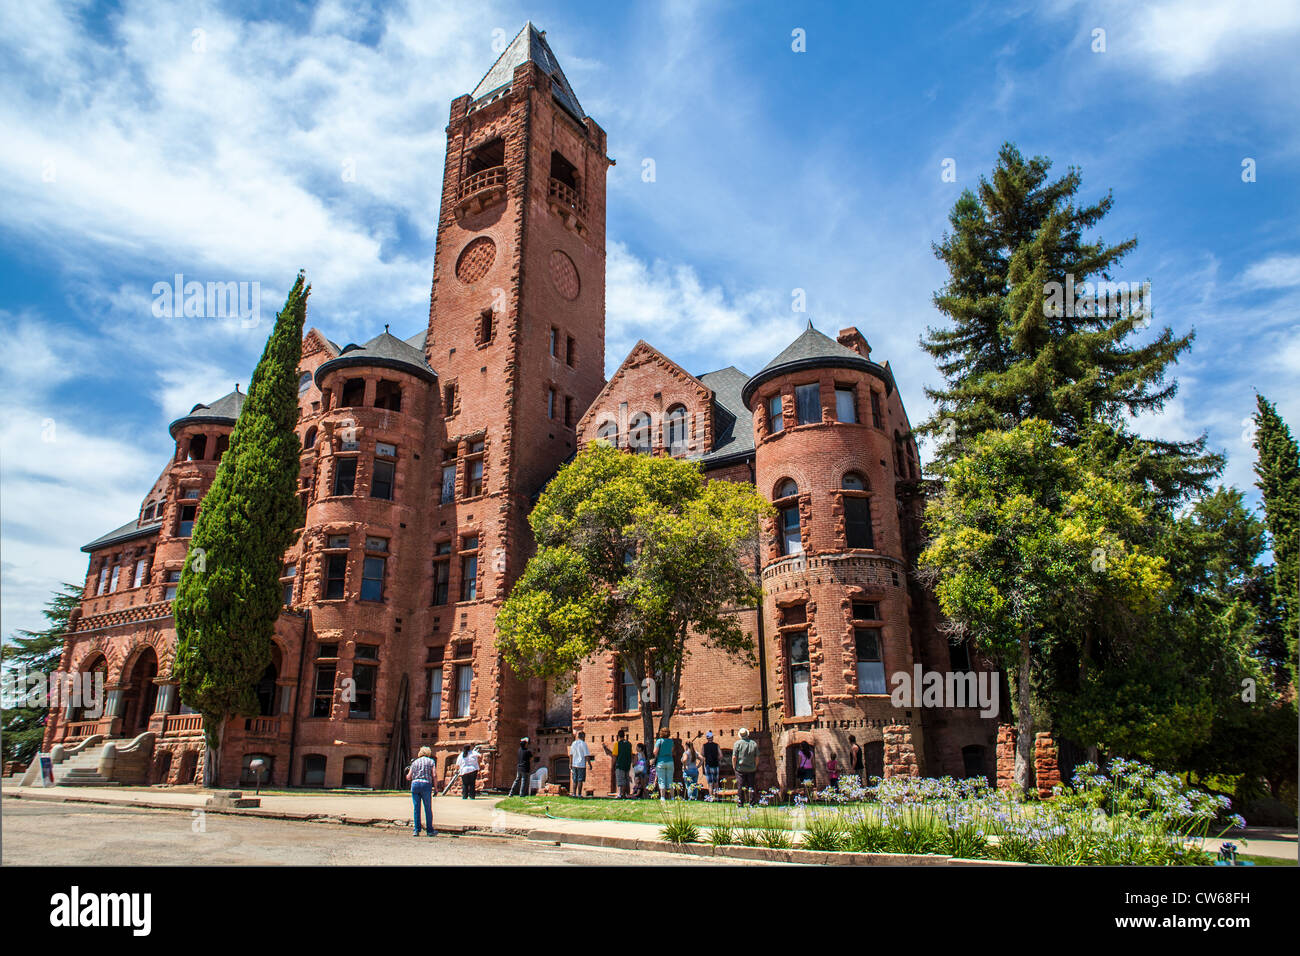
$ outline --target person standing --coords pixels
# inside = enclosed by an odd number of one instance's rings
[[[808,742],[803,742],[799,747],[797,758],[797,782],[800,787],[813,787],[815,783],[814,755],[812,747]]]
[[[685,748],[682,758],[682,775],[687,799],[696,799],[699,788],[698,784],[701,761],[691,741],[685,743]]]
[[[739,731],[739,739],[734,746],[732,759],[738,782],[738,799],[741,806],[745,805],[747,790],[750,796],[751,805],[757,806],[759,798],[756,779],[758,756],[758,744],[750,738],[748,730],[742,727]]]
[[[435,769],[431,748],[426,745],[419,749],[417,757],[408,768],[406,779],[410,781],[413,804],[414,830],[413,835],[417,837],[421,834],[421,806],[424,810],[425,830],[427,837],[433,837],[435,833],[432,821],[432,807],[433,777]]]
[[[654,743],[654,755],[658,788],[661,801],[668,799],[668,794],[673,788],[674,773],[673,750],[673,742],[666,727],[661,727]]]
[[[707,731],[706,740],[702,747],[702,753],[705,777],[707,782],[710,795],[715,795],[719,787],[720,775],[720,748],[714,740],[713,731]]]
[[[832,752],[826,762],[826,767],[828,778],[828,786],[830,790],[835,790],[838,788],[839,772],[839,767],[836,753]]]
[[[517,757],[517,764],[516,775],[507,796],[513,796],[518,786],[520,796],[529,796],[531,787],[531,765],[533,758],[533,754],[529,747],[529,737],[523,737],[520,741]]]
[[[571,794],[578,798],[582,798],[587,771],[591,759],[591,754],[585,739],[585,731],[578,731],[575,739],[569,749],[572,783]]]
[[[863,754],[862,749],[858,744],[854,735],[849,735],[850,751],[851,773],[858,778],[858,785],[861,786],[866,784],[864,775]]]
[[[646,748],[644,742],[639,742],[636,746],[636,752],[633,764],[633,776],[634,788],[631,796],[638,798],[646,796],[648,789],[647,783],[650,771]]]
[[[632,750],[631,745],[627,738],[627,732],[622,729],[618,731],[613,752],[608,746],[604,746],[605,752],[613,757],[615,774],[616,799],[622,799],[630,794],[629,780],[632,763]]]
[[[476,799],[476,780],[480,767],[480,755],[477,747],[466,745],[457,761],[458,771],[461,783],[463,799]]]

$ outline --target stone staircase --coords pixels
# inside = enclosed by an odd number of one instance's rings
[[[100,786],[118,786],[118,782],[108,779],[98,772],[98,768],[104,744],[87,749],[68,758],[54,766],[55,782],[57,786],[77,786],[81,787]]]

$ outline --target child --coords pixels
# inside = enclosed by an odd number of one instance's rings
[[[839,775],[838,774],[838,764],[836,755],[833,751],[827,760],[826,765],[830,789],[836,789],[838,784]]]

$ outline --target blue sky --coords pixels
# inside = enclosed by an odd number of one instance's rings
[[[894,371],[913,421],[929,412],[922,390],[938,378],[917,340],[938,319],[930,300],[945,274],[931,252],[957,194],[990,168],[1003,140],[1083,170],[1083,199],[1114,191],[1115,207],[1100,235],[1140,240],[1115,279],[1151,282],[1156,324],[1197,330],[1196,345],[1176,370],[1182,390],[1165,411],[1138,424],[1145,433],[1180,439],[1204,433],[1230,460],[1224,480],[1249,489],[1253,456],[1242,430],[1260,388],[1295,427],[1300,421],[1300,179],[1300,5],[1292,0],[902,4],[748,3],[212,4],[208,3],[13,4],[0,24],[0,323],[4,385],[0,392],[0,633],[40,624],[39,608],[59,580],[83,580],[82,543],[130,519],[171,451],[166,422],[248,380],[276,307],[300,266],[314,285],[308,321],[339,343],[369,338],[387,323],[405,337],[425,326],[449,100],[471,89],[527,18],[544,30],[583,106],[610,134],[607,372],[643,337],[695,372],[730,364],[755,372],[811,319],[826,332],[856,324]],[[179,272],[191,280],[261,282],[263,323],[153,316],[151,287]],[[807,313],[791,311],[793,289],[806,291]],[[1256,182],[1242,182],[1242,160],[1255,160]],[[942,181],[943,160],[954,160],[957,182]],[[642,181],[643,160],[654,159],[655,182]],[[794,30],[805,31],[806,51],[792,50]],[[1093,51],[1095,29],[1105,30],[1105,51]]]

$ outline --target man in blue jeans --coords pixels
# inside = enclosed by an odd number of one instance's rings
[[[434,762],[431,758],[431,750],[427,745],[420,748],[416,759],[408,770],[406,778],[410,781],[413,804],[414,835],[418,837],[421,832],[421,806],[424,810],[425,828],[428,837],[434,837],[434,830],[432,822],[432,801]]]
[[[712,731],[707,731],[706,740],[702,748],[702,753],[705,775],[708,785],[710,795],[715,796],[719,787],[720,775],[720,750],[716,742]]]

